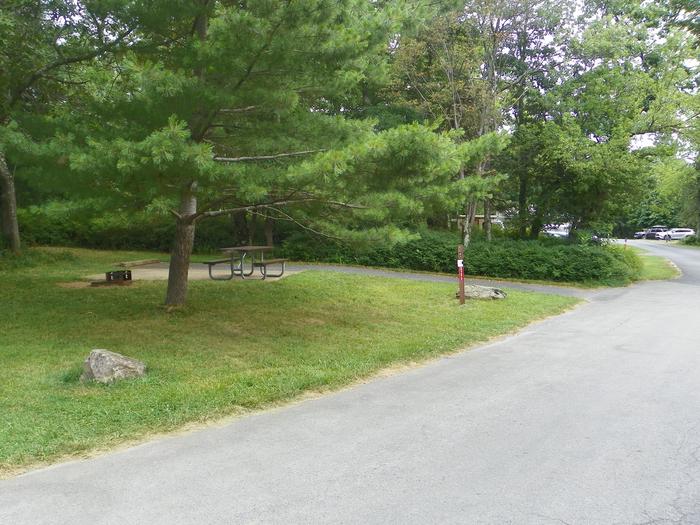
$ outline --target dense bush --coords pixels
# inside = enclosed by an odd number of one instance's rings
[[[559,239],[546,238],[535,241],[520,241],[502,236],[490,243],[485,242],[477,231],[474,242],[468,248],[465,259],[465,270],[468,274],[504,278],[546,280],[566,282],[626,282],[636,278],[642,264],[632,251],[613,246],[592,246],[568,243]],[[90,204],[55,203],[20,211],[20,222],[24,240],[27,244],[73,246],[107,249],[135,249],[168,251],[174,235],[174,221],[169,217],[119,211],[101,215],[90,211]],[[343,263],[438,272],[454,272],[458,235],[450,232],[423,231],[410,241],[393,247],[364,250],[300,233],[290,233],[280,229],[276,243],[282,238],[280,254],[295,260]],[[194,249],[201,252],[213,252],[224,246],[248,241],[234,240],[230,219],[224,217],[205,221],[198,225]]]
[[[98,214],[92,211],[89,203],[74,204],[68,203],[52,203],[45,206],[19,210],[19,220],[23,242],[30,245],[74,246],[105,249],[138,249],[168,252],[174,237],[175,227],[174,220],[166,216],[126,211],[117,211],[106,214]],[[210,252],[231,244],[232,236],[230,221],[225,217],[206,220],[198,225],[195,243],[197,251]]]
[[[471,243],[465,254],[465,272],[471,275],[518,279],[548,280],[566,282],[628,282],[638,278],[641,268],[641,261],[632,251],[616,246],[594,246],[568,243],[554,239],[545,239],[537,241],[524,241],[501,239],[490,243],[480,240]],[[288,239],[283,246],[285,256],[298,260],[330,262],[440,272],[455,272],[457,238],[454,234],[424,232],[416,239],[389,249],[378,249],[367,252],[358,252],[339,244],[315,241],[307,236],[299,235]]]
[[[682,244],[684,244],[694,246],[700,246],[700,238],[696,235],[692,235],[694,236],[689,236],[685,238],[682,242]]]

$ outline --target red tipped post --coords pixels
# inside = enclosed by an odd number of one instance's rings
[[[464,272],[464,245],[458,245],[457,256],[458,279],[459,281],[459,300],[461,306],[465,303],[465,295]]]

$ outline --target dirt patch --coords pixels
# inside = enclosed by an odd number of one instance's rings
[[[91,286],[90,282],[86,281],[77,281],[73,282],[61,282],[57,283],[58,287],[71,289],[86,288],[90,288]]]

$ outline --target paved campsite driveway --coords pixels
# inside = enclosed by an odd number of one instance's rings
[[[539,524],[700,524],[700,251],[647,242],[655,252],[669,255],[684,271],[684,276],[674,281],[649,283],[594,294],[590,302],[573,311],[534,326],[509,339],[331,395],[235,421],[229,425],[154,442],[87,461],[69,463],[0,482],[0,524],[72,524],[392,523]]]

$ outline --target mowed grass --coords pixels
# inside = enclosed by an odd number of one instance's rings
[[[169,313],[162,305],[165,282],[138,282],[130,287],[102,288],[67,288],[58,285],[110,269],[115,261],[150,258],[154,254],[73,250],[34,250],[27,258],[36,265],[23,268],[19,261],[0,263],[0,364],[0,474],[8,475],[22,467],[107,448],[151,434],[175,430],[190,422],[203,422],[284,402],[310,391],[323,391],[344,386],[392,365],[420,361],[507,333],[536,319],[559,313],[577,302],[574,298],[510,291],[507,301],[473,301],[460,308],[454,298],[456,285],[306,271],[275,282],[233,280],[228,282],[191,281],[189,301],[186,308]],[[78,381],[83,360],[92,348],[105,348],[146,361],[148,377],[112,385],[84,384]]]
[[[640,275],[640,280],[662,280],[671,279],[676,277],[681,274],[677,267],[670,262],[667,258],[661,256],[651,255],[641,250],[637,250],[638,254],[642,261],[642,269]]]

